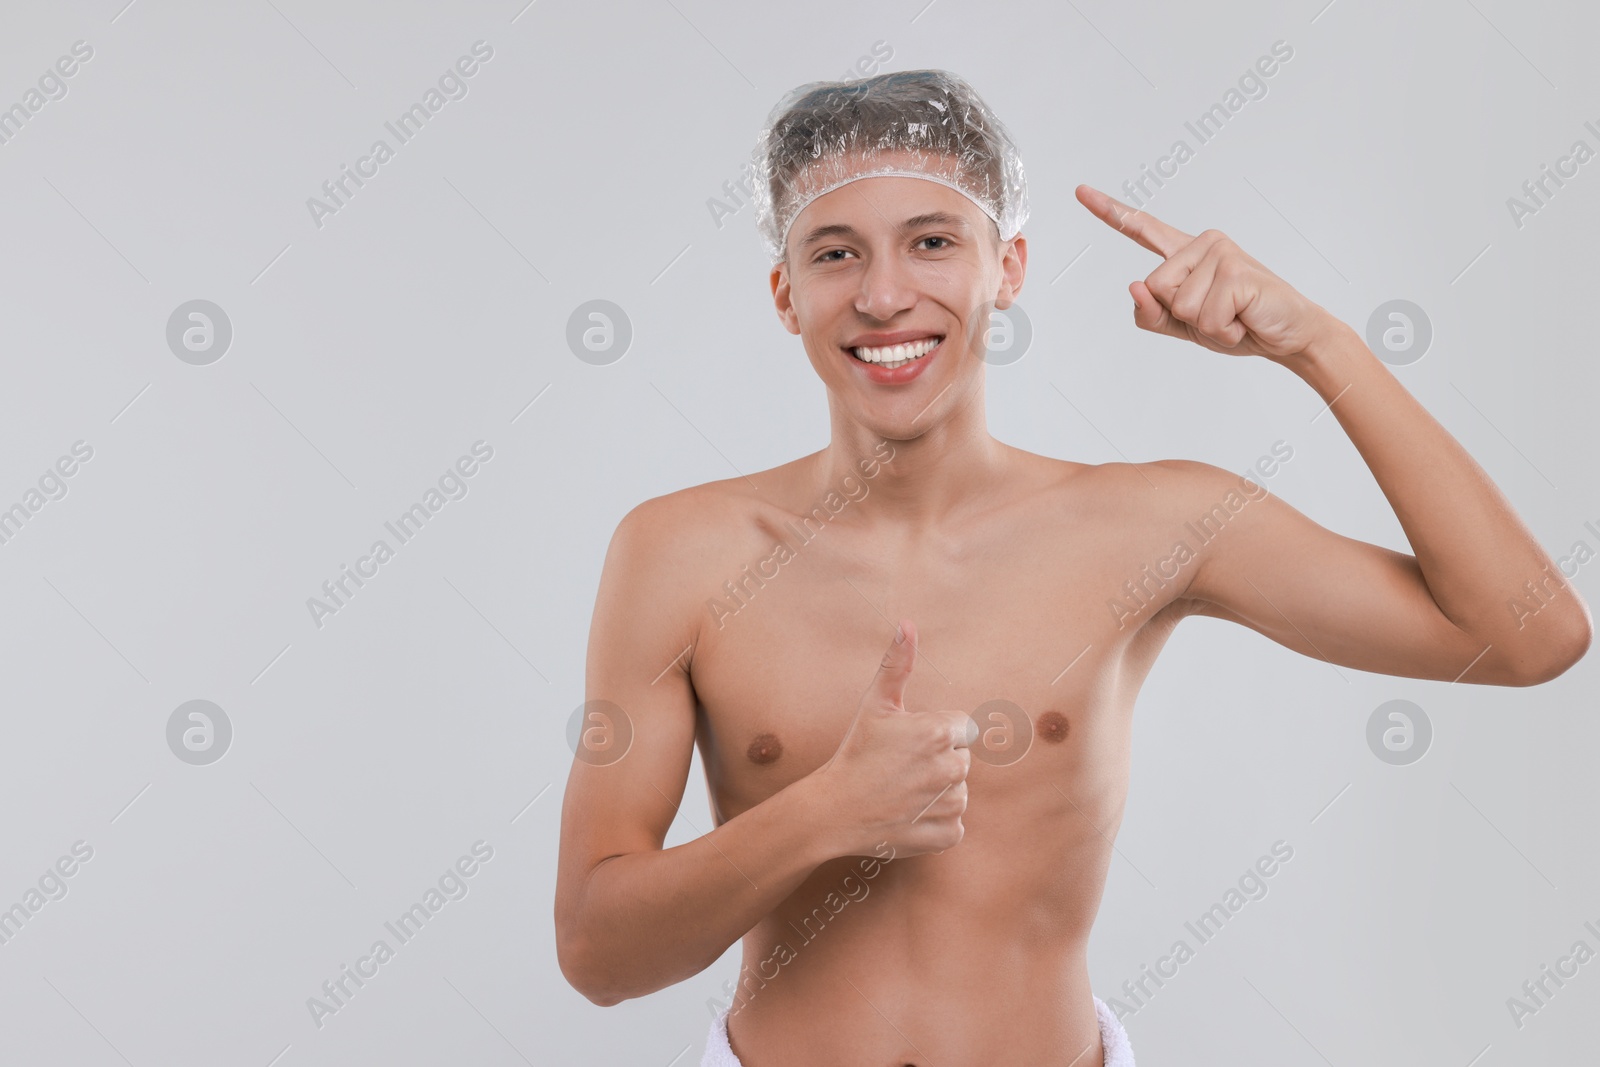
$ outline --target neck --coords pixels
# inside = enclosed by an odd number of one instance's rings
[[[870,526],[915,530],[943,523],[951,514],[969,505],[997,483],[1006,448],[987,432],[982,384],[963,401],[946,409],[935,403],[923,417],[937,413],[939,421],[918,435],[915,430],[892,426],[877,430],[852,419],[830,398],[832,437],[829,446],[814,455],[818,491],[843,493],[851,478],[867,487],[873,505],[856,513],[855,520]]]

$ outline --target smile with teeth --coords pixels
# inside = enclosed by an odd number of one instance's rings
[[[943,337],[931,336],[917,341],[879,348],[863,347],[849,349],[852,355],[859,360],[891,369],[904,365],[925,355],[938,345]]]

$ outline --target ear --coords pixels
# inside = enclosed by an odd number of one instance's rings
[[[1027,239],[1020,233],[1001,246],[1001,283],[996,293],[995,308],[1001,310],[1010,307],[1019,294],[1025,279],[1027,256]]]
[[[788,278],[787,261],[783,261],[772,268],[770,279],[777,314],[784,326],[791,334],[799,335],[800,331],[797,314],[793,306]]]

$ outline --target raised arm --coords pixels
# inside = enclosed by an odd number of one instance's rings
[[[1503,550],[1504,536],[1490,528],[1452,543],[1425,568],[1417,557],[1331,532],[1262,487],[1246,497],[1238,476],[1205,463],[1171,459],[1145,467],[1156,484],[1183,502],[1181,516],[1219,532],[1196,553],[1194,575],[1185,592],[1188,613],[1235,621],[1305,656],[1368,672],[1467,683],[1526,687],[1552,679],[1580,658],[1588,637],[1569,633],[1570,617],[1552,606],[1522,625],[1504,603],[1513,569],[1539,550],[1529,538]],[[1505,570],[1474,564],[1474,560],[1498,559]],[[1462,519],[1449,535],[1460,538],[1471,521]],[[1440,591],[1456,611],[1454,618],[1441,607]],[[1413,535],[1426,547],[1427,524]],[[1163,468],[1167,479],[1148,468]]]
[[[694,546],[684,543],[683,501],[665,497],[644,502],[623,518],[609,544],[591,626],[586,673],[588,701],[614,703],[621,716],[595,705],[571,772],[563,804],[555,909],[558,961],[567,981],[597,1005],[611,1005],[686,980],[711,964],[797,887],[831,852],[813,800],[812,779],[804,778],[697,839],[663,850],[662,844],[685,792],[695,735],[695,703],[688,666],[696,636],[695,619],[706,590],[695,587]]]
[[[1131,284],[1137,325],[1227,354],[1261,356],[1297,374],[1327,402],[1391,504],[1415,554],[1411,556],[1332,533],[1270,494],[1220,514],[1226,529],[1200,552],[1187,594],[1196,613],[1234,620],[1302,653],[1366,671],[1469,683],[1527,686],[1553,679],[1583,657],[1592,640],[1592,622],[1587,607],[1481,467],[1399,382],[1352,329],[1293,289],[1215,229],[1191,236],[1084,185],[1078,198],[1103,221],[1165,259],[1144,281]],[[1210,509],[1231,492],[1240,501],[1237,479],[1207,465],[1167,461],[1170,473],[1183,475],[1186,507]]]

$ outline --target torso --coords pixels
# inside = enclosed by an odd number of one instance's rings
[[[739,1010],[729,1018],[730,1042],[747,1067],[828,1063],[886,1067],[983,1064],[1003,1048],[1010,1063],[1096,1067],[1102,1062],[1086,967],[1086,945],[1108,870],[1128,786],[1132,711],[1140,685],[1189,602],[1180,599],[1194,564],[1159,587],[1142,568],[1165,556],[1180,535],[1181,517],[1164,517],[1156,484],[1176,475],[1123,464],[1086,467],[1013,450],[1015,474],[988,508],[949,528],[887,543],[860,534],[873,495],[849,501],[804,544],[794,530],[818,501],[803,484],[804,460],[762,474],[759,493],[739,478],[720,484],[718,550],[706,566],[724,613],[706,606],[689,669],[697,700],[697,736],[719,825],[817,769],[835,753],[900,617],[917,623],[920,653],[905,696],[908,709],[979,711],[986,738],[974,745],[962,842],[941,854],[897,858],[871,868],[852,856],[826,862],[744,939]],[[758,568],[781,538],[794,557]],[[1143,581],[1145,605],[1128,597],[1123,583]],[[742,607],[722,588],[743,581]],[[1129,608],[1120,620],[1107,603],[1116,598]]]

